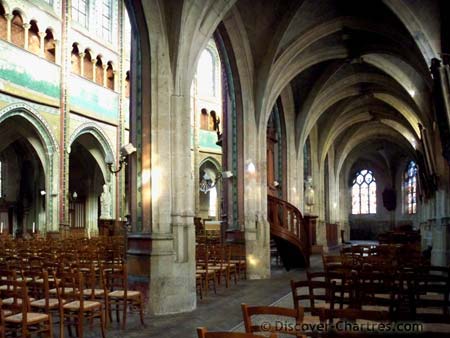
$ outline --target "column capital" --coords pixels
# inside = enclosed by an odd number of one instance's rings
[[[96,58],[92,58],[94,59],[91,59],[91,62],[94,66],[97,62],[97,59]]]
[[[106,64],[102,64],[102,67],[105,71],[107,69],[108,65]]]
[[[38,32],[38,35],[42,38],[44,38],[45,37],[47,33],[45,31],[42,31]]]
[[[12,20],[14,17],[14,15],[10,13],[7,13],[4,15],[7,20],[8,21],[12,21]]]
[[[32,26],[28,23],[24,23],[23,26],[23,27],[25,30],[29,30],[31,27]]]
[[[79,52],[79,56],[81,59],[85,59],[84,58],[86,54],[87,53],[82,52],[80,54]]]

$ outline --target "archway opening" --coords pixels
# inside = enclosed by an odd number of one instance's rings
[[[107,181],[106,174],[106,167],[104,163],[105,154],[99,142],[93,135],[87,133],[81,135],[72,143],[69,161],[69,220],[71,228],[75,231],[83,232],[90,236],[98,233],[98,222],[99,218],[112,219],[112,197],[111,188]]]
[[[0,230],[16,237],[29,237],[31,234],[46,230],[47,221],[46,212],[46,181],[45,176],[46,150],[36,130],[32,124],[19,116],[12,116],[0,124],[0,166],[0,177],[1,181],[0,194]]]
[[[23,48],[25,43],[24,33],[24,29],[23,24],[24,24],[23,19],[19,11],[14,11],[13,13],[13,17],[11,25],[11,42],[19,47]]]
[[[28,31],[28,50],[33,53],[37,55],[41,54],[40,53],[40,45],[39,28],[36,21],[32,20],[30,23],[30,27]]]
[[[45,58],[49,61],[54,62],[56,61],[56,47],[53,33],[51,29],[47,29],[46,32],[44,43],[44,54]]]

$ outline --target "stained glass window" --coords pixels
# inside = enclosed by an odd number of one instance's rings
[[[416,214],[417,204],[417,166],[415,162],[411,161],[408,165],[407,169],[405,170],[404,177],[404,182],[405,204],[405,209],[408,214]]]
[[[308,176],[312,176],[311,159],[311,146],[309,137],[308,137],[304,145],[303,151],[304,159],[304,178],[305,180]]]
[[[358,172],[355,176],[352,187],[352,214],[376,214],[376,181],[372,171],[364,169]]]

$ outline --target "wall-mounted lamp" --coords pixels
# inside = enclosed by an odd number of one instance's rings
[[[77,192],[75,190],[72,195],[73,200],[76,200],[78,196]]]
[[[273,184],[276,188],[277,187],[281,184],[277,181],[274,181]]]
[[[230,171],[224,171],[221,173],[221,177],[226,179],[230,178],[234,176],[232,172]]]
[[[44,190],[40,190],[40,194],[41,196],[45,196],[46,195],[46,191]]]
[[[206,193],[208,192],[217,185],[217,182],[221,179],[228,179],[233,177],[235,175],[230,171],[222,171],[224,172],[220,172],[215,176],[214,180],[206,171],[201,180],[200,183],[200,191]]]
[[[119,164],[118,168],[114,169],[113,168],[114,163],[114,159],[111,153],[106,154],[105,161],[107,165],[110,172],[117,175],[122,169],[125,164],[126,166],[126,161],[127,157],[137,151],[136,150],[136,149],[132,143],[128,143],[130,144],[125,145],[120,148],[120,153]]]

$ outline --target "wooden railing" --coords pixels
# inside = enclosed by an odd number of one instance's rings
[[[311,244],[309,238],[308,227],[300,211],[293,205],[288,202],[273,196],[268,196],[268,219],[271,226],[271,234],[280,237],[285,240],[290,242],[301,250],[306,262],[308,262],[311,251]]]

